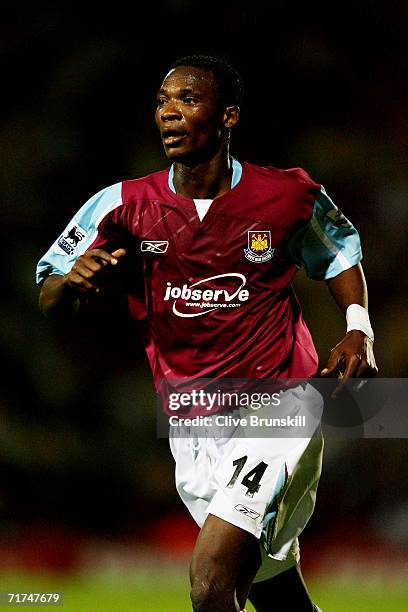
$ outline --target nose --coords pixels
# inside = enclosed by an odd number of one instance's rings
[[[181,120],[182,116],[180,109],[176,101],[168,100],[162,108],[160,112],[160,117],[163,122],[175,120]]]

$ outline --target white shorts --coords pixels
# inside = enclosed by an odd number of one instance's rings
[[[172,429],[170,447],[176,463],[176,488],[197,524],[202,527],[208,514],[214,515],[252,534],[261,541],[262,565],[253,581],[258,582],[278,574],[299,562],[299,547],[297,538],[307,523],[314,509],[317,487],[321,471],[323,440],[320,433],[311,438],[272,438],[238,437],[229,431],[229,438],[221,427],[218,433],[201,427],[198,436],[196,428],[182,425]],[[323,406],[322,397],[308,384],[304,392],[318,404],[321,416]],[[285,397],[291,399],[292,390],[285,391]]]

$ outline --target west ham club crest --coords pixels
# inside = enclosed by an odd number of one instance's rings
[[[274,253],[275,249],[271,247],[271,234],[270,230],[258,230],[254,231],[248,231],[248,248],[244,250],[245,256],[249,261],[257,263],[262,263],[270,260]]]

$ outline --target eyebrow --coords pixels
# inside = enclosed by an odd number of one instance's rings
[[[193,93],[198,94],[197,90],[195,90],[192,88],[184,88],[179,91],[180,94],[191,93]],[[165,88],[161,88],[158,93],[160,94],[163,93],[163,94],[167,92],[167,89]]]

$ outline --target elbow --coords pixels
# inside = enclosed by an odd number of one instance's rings
[[[55,305],[53,308],[53,303],[50,299],[43,287],[41,287],[38,302],[38,306],[40,311],[43,316],[49,319],[58,318],[56,315],[56,310]]]
[[[58,281],[51,280],[45,281],[41,288],[38,303],[39,309],[43,316],[48,319],[61,320],[72,317],[78,310],[81,302],[77,296],[66,294],[62,289],[62,287],[58,278]]]

